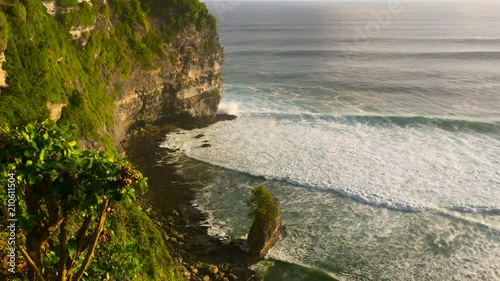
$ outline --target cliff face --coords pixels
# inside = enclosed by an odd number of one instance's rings
[[[31,121],[49,118],[56,119],[61,123],[73,123],[79,126],[79,134],[82,139],[81,145],[88,148],[119,147],[127,132],[134,123],[150,123],[161,119],[179,116],[189,116],[197,118],[212,118],[215,114],[223,91],[220,67],[224,59],[222,48],[219,43],[215,20],[198,0],[58,0],[54,1],[24,0],[12,0],[10,5],[0,7],[0,121],[18,125]]]
[[[171,56],[171,60],[158,61],[159,69],[147,71],[142,68],[134,68],[130,79],[125,81],[118,81],[116,86],[121,87],[122,91],[115,102],[115,109],[113,113],[114,123],[113,132],[116,146],[124,138],[128,128],[136,122],[144,122],[149,123],[162,119],[182,115],[200,118],[214,117],[216,113],[223,89],[223,82],[220,67],[224,59],[222,51],[218,43],[215,48],[208,48],[206,42],[218,42],[218,33],[209,30],[197,31],[194,27],[190,27],[178,35],[173,44],[166,45],[166,50]]]

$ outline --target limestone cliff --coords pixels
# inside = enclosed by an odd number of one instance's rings
[[[8,5],[0,7],[0,121],[18,125],[31,121],[49,118],[58,119],[60,123],[76,123],[79,127],[79,133],[83,140],[82,145],[90,148],[119,146],[131,126],[136,122],[147,123],[177,116],[190,116],[198,118],[210,118],[215,115],[223,90],[220,66],[224,59],[223,50],[219,43],[215,20],[199,0],[60,0],[52,1],[26,0],[12,0]]]
[[[171,60],[158,62],[160,66],[157,70],[147,71],[142,68],[135,68],[129,80],[118,82],[116,86],[121,87],[121,92],[117,100],[113,116],[114,120],[113,134],[117,143],[124,138],[128,128],[135,122],[144,122],[149,123],[160,119],[182,115],[197,117],[213,117],[216,113],[223,89],[223,82],[220,67],[224,58],[219,44],[216,49],[209,49],[205,46],[206,42],[218,42],[218,37],[215,32],[208,30],[200,32],[192,27],[185,30],[177,36],[173,44],[169,44],[166,48],[173,58]]]

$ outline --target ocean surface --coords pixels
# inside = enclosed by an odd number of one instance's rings
[[[287,234],[255,268],[268,280],[444,280],[500,280],[500,3],[416,3],[389,1],[375,3],[319,2],[266,2],[220,1],[207,4],[218,18],[220,39],[225,48],[226,60],[223,66],[225,89],[219,112],[239,115],[237,119],[218,123],[210,127],[167,136],[162,147],[181,148],[176,162],[186,178],[204,187],[194,204],[209,214],[208,224],[210,233],[223,239],[244,237],[251,225],[246,202],[254,185],[265,185],[280,200]],[[200,147],[206,140],[213,146],[206,148]]]

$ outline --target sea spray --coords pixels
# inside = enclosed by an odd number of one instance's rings
[[[235,102],[221,102],[218,107],[218,109],[217,113],[220,114],[238,115],[238,104]]]

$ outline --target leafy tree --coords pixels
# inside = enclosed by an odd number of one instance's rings
[[[17,217],[21,231],[18,236],[18,241],[26,240],[26,249],[18,242],[16,246],[29,264],[29,280],[80,280],[88,267],[104,228],[107,214],[110,210],[110,203],[120,201],[131,201],[135,199],[135,186],[139,186],[143,194],[147,188],[146,179],[127,162],[109,156],[102,152],[83,151],[78,147],[72,132],[75,128],[71,126],[59,128],[54,122],[48,120],[41,123],[29,124],[21,128],[0,127],[0,186],[7,186],[9,175],[16,179]],[[6,189],[2,188],[0,194],[3,203],[7,201]]]

